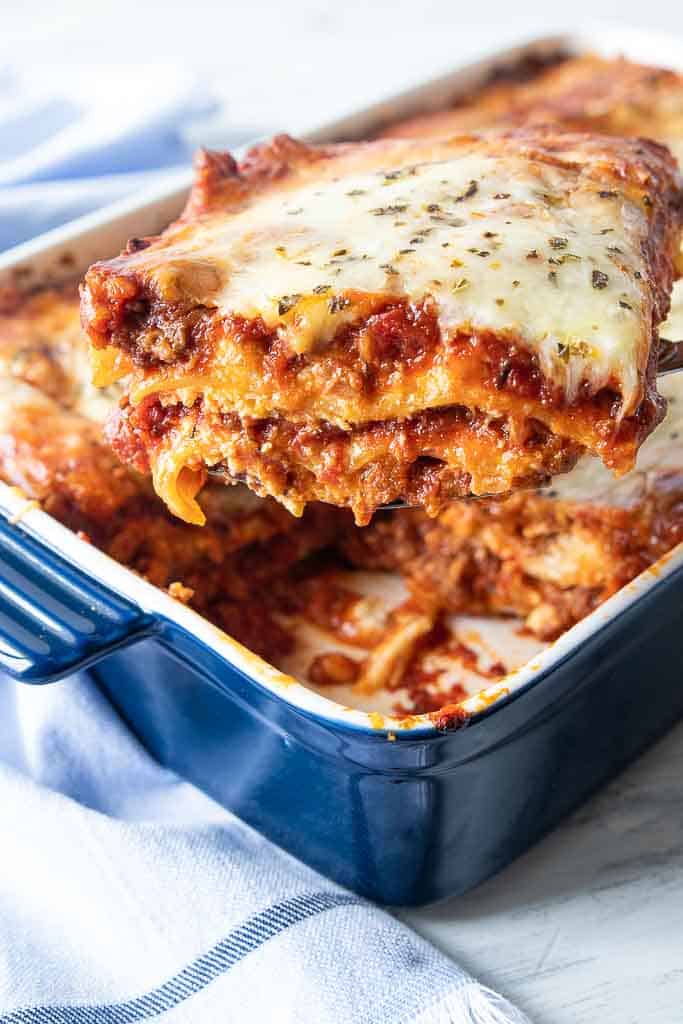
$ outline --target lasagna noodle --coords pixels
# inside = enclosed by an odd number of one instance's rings
[[[368,522],[376,508],[394,501],[398,495],[434,514],[450,499],[467,496],[473,489],[480,494],[540,484],[551,474],[564,472],[575,463],[580,450],[531,420],[519,425],[512,437],[509,422],[477,414],[460,407],[431,410],[403,420],[376,422],[345,431],[331,425],[293,424],[279,417],[245,422],[236,416],[210,415],[200,406],[163,431],[160,442],[154,438],[159,406],[148,401],[136,407],[127,407],[112,418],[107,428],[114,451],[144,467],[148,449],[155,446],[151,465],[155,489],[178,517],[191,521],[197,518],[195,497],[205,480],[204,464],[219,466],[230,480],[244,482],[257,493],[274,496],[292,513],[300,517],[307,501],[316,500],[339,506],[350,505],[360,526]],[[171,406],[166,413],[171,419],[177,411]]]
[[[161,494],[175,512],[197,523],[203,518],[191,494],[205,467],[220,469],[233,480],[233,428],[220,429],[221,420],[238,420],[243,435],[259,422],[284,421],[293,435],[303,429],[331,439],[340,430],[355,457],[379,423],[397,433],[392,456],[401,454],[400,431],[427,412],[460,409],[477,425],[467,438],[461,428],[457,444],[444,436],[438,448],[448,456],[441,474],[474,492],[501,493],[558,470],[557,449],[565,469],[584,447],[620,473],[632,465],[638,446],[663,414],[653,387],[657,324],[666,315],[680,233],[680,184],[669,156],[655,144],[536,132],[503,137],[463,137],[443,142],[392,142],[313,148],[282,138],[253,152],[239,169],[228,157],[204,155],[185,216],[157,239],[135,241],[121,257],[94,265],[86,275],[82,306],[100,381],[130,372],[129,402],[146,410],[116,425],[117,451],[171,484]],[[292,510],[319,496],[351,505],[364,518],[352,476],[334,482],[321,477],[324,461],[292,474],[276,492],[264,483],[263,468],[272,461],[268,449],[256,453],[242,476],[261,491],[287,499]],[[493,442],[500,473],[471,474],[481,454],[483,421],[501,423],[506,439]],[[557,437],[544,466],[537,446],[518,459],[519,439],[538,434],[538,427]],[[427,446],[410,449],[415,458],[442,459]],[[405,459],[395,479],[405,481],[412,469]],[[224,452],[212,442],[228,433]]]

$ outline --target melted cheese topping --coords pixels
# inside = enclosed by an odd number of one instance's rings
[[[261,318],[270,326],[278,326],[295,352],[304,353],[329,341],[343,323],[357,319],[372,295],[400,296],[416,301],[432,296],[443,332],[484,329],[515,335],[538,354],[543,372],[564,387],[571,399],[584,378],[597,390],[611,378],[620,381],[627,413],[640,398],[640,374],[647,356],[648,339],[642,326],[650,320],[644,283],[634,275],[642,266],[639,248],[648,226],[644,211],[622,194],[579,180],[576,170],[467,152],[456,159],[421,164],[395,171],[355,175],[268,194],[236,214],[206,217],[164,247],[164,266],[153,271],[165,291],[190,292],[223,312]]]

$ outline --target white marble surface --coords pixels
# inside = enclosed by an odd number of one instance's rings
[[[679,1024],[683,1019],[683,728],[682,724],[521,859],[469,894],[428,910],[404,912],[401,916],[426,937],[526,1010],[535,1024]]]
[[[157,62],[169,59],[192,65],[224,99],[230,122],[269,131],[369,102],[376,93],[431,74],[464,56],[514,38],[570,27],[595,17],[683,34],[683,3],[670,0],[604,0],[597,11],[593,0],[573,0],[569,8],[526,0],[467,5],[448,0],[398,0],[278,3],[273,0],[253,0],[249,4],[126,0],[49,0],[3,3],[0,61],[53,64],[57,75],[63,62],[91,62],[94,68],[84,73],[84,89],[96,87],[98,63],[146,62],[152,75]],[[475,973],[519,1003],[538,1024],[677,1024],[683,1017],[683,725],[512,867],[470,894],[431,910],[403,914],[408,922]]]

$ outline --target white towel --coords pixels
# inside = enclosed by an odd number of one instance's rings
[[[128,1024],[133,1021],[318,1024],[432,1022],[519,1024],[526,1018],[387,913],[331,883],[287,855],[190,786],[156,764],[136,740],[86,674],[42,688],[1,680],[0,799],[6,823],[0,849],[0,1024]]]

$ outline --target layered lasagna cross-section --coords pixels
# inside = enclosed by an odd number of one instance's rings
[[[463,136],[448,140],[406,140],[313,147],[282,137],[251,152],[240,166],[227,155],[202,154],[195,186],[183,216],[159,237],[132,241],[122,256],[93,265],[82,288],[82,315],[92,346],[97,384],[127,378],[125,399],[109,424],[109,438],[121,459],[152,474],[155,488],[175,514],[194,524],[205,520],[196,496],[210,474],[276,498],[297,515],[313,499],[352,508],[358,523],[366,523],[376,508],[401,498],[434,514],[450,497],[501,495],[568,470],[586,450],[619,474],[632,467],[639,446],[663,416],[664,406],[655,389],[658,325],[667,315],[681,236],[681,182],[669,152],[656,143],[532,129],[499,136]]]

